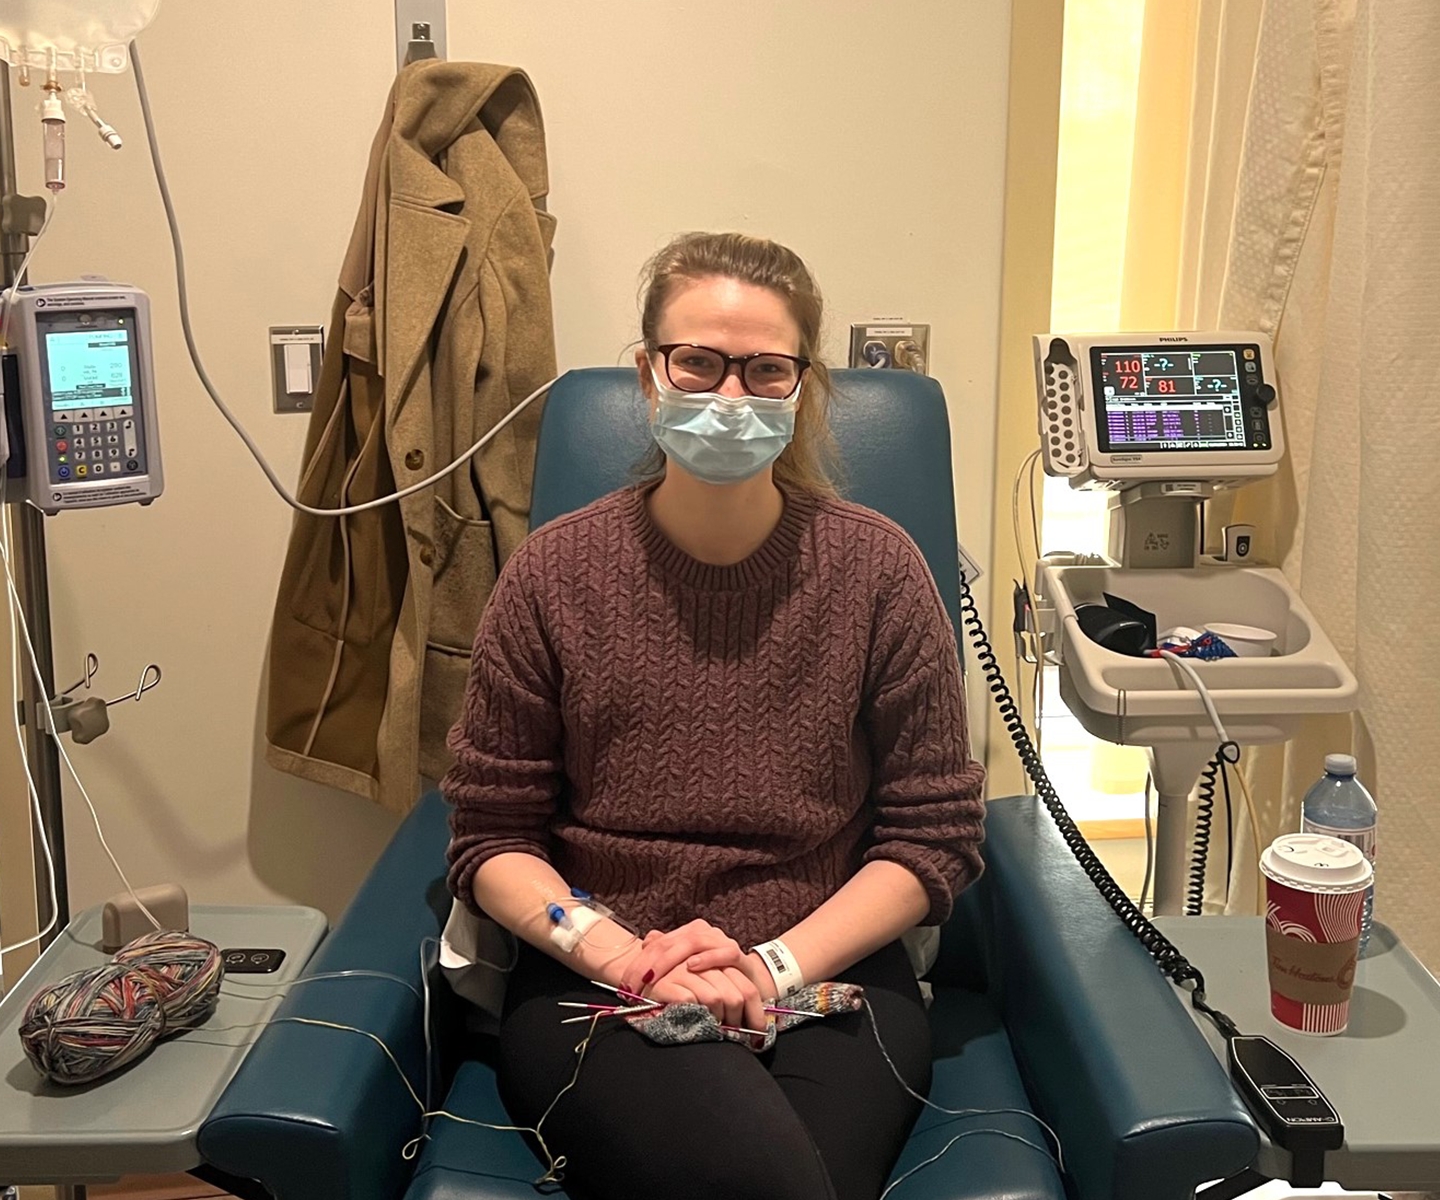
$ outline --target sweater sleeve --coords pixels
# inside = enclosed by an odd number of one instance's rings
[[[447,884],[452,894],[474,911],[473,875],[486,860],[505,852],[524,852],[549,861],[550,825],[555,813],[563,772],[563,731],[560,704],[560,671],[549,645],[527,568],[530,557],[523,546],[503,572],[489,601],[477,633],[462,714],[447,740],[456,761],[439,786],[451,807]]]
[[[911,870],[925,887],[932,907],[922,924],[941,924],[949,917],[955,897],[984,870],[979,850],[983,837],[983,768],[970,757],[963,684],[952,626],[920,552],[905,538],[892,574],[877,599],[865,702],[862,714],[871,754],[871,799],[875,812],[865,861],[892,860]]]

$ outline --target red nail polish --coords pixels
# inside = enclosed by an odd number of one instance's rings
[[[654,977],[654,971],[651,970],[646,972],[642,979],[642,987],[647,985],[653,981]]]

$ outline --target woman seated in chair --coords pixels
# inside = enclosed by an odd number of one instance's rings
[[[970,757],[954,633],[920,552],[891,520],[839,499],[827,475],[829,377],[818,357],[822,301],[806,265],[786,247],[740,234],[686,234],[648,265],[637,367],[656,445],[650,478],[537,530],[506,563],[477,635],[464,711],[449,740],[457,762],[442,786],[453,807],[449,883],[454,895],[518,935],[499,1039],[498,1086],[516,1125],[535,1126],[564,1166],[568,1193],[605,1200],[875,1200],[920,1111],[876,1046],[877,1033],[910,1088],[929,1090],[931,1055],[926,1011],[901,936],[915,926],[943,923],[957,894],[981,872],[982,770]],[[660,1046],[615,1017],[598,1019],[578,1073],[576,1048],[592,1027],[560,1020],[617,999],[591,979],[655,1001],[699,1003],[742,1039]],[[798,983],[833,980],[862,984],[872,1011],[813,1021],[747,1046],[745,1030],[763,1034]],[[590,893],[643,936],[576,908],[571,888]]]

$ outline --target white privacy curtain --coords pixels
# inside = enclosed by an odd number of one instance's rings
[[[1360,679],[1357,718],[1320,721],[1287,748],[1261,748],[1246,760],[1261,808],[1262,840],[1297,826],[1300,795],[1322,771],[1324,752],[1353,750],[1381,808],[1376,919],[1392,925],[1433,972],[1440,968],[1440,589],[1440,361],[1435,347],[1440,316],[1440,1],[1413,0],[1200,0],[1179,304],[1180,328],[1260,328],[1274,335],[1290,457],[1282,474],[1235,497],[1235,518],[1257,523],[1261,556],[1279,563]],[[1233,877],[1232,909],[1254,912],[1254,848],[1242,827]]]

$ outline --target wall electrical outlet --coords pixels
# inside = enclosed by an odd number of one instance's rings
[[[852,324],[851,331],[849,364],[852,368],[871,369],[902,369],[928,375],[930,326],[896,319]]]

